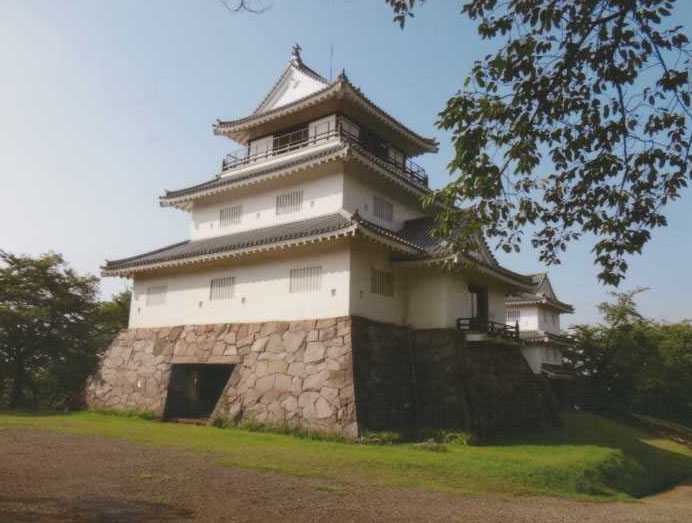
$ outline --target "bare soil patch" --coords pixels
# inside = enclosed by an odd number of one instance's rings
[[[168,449],[156,449],[117,440],[29,430],[2,429],[0,436],[0,521],[74,521],[83,522],[194,521],[385,521],[543,522],[689,522],[692,517],[692,484],[683,485],[663,494],[637,502],[617,503],[595,503],[545,497],[459,496],[412,489],[375,488],[370,485],[330,482],[219,466],[215,456]]]

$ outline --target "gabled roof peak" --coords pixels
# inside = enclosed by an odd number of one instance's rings
[[[263,113],[291,103],[321,90],[330,85],[328,80],[305,64],[302,59],[302,47],[297,43],[292,47],[288,63],[282,74],[255,110],[252,115]]]

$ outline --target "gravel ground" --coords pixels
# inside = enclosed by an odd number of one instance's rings
[[[618,503],[591,503],[544,497],[459,496],[409,489],[374,488],[368,485],[343,484],[219,466],[214,456],[167,449],[154,449],[121,441],[37,431],[0,429],[0,521],[87,521],[91,522],[154,521],[382,521],[544,522],[692,522],[692,483],[665,493],[639,502]]]

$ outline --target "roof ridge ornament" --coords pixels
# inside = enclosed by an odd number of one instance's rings
[[[337,80],[342,81],[348,82],[348,78],[346,74],[345,68],[342,68],[342,70],[338,76]]]
[[[292,47],[290,57],[290,63],[295,66],[299,67],[303,65],[301,54],[302,48],[299,43],[295,43]]]

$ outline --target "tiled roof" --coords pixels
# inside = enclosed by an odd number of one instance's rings
[[[353,223],[341,214],[336,213],[315,218],[293,222],[221,236],[199,240],[189,240],[164,247],[150,252],[135,256],[106,262],[103,268],[105,272],[120,270],[140,266],[237,250],[316,235],[337,231],[348,227]]]
[[[381,241],[390,241],[404,253],[408,259],[418,260],[435,258],[440,241],[431,236],[432,227],[422,226],[423,220],[410,220],[401,231],[395,232],[365,219],[356,214],[349,216],[342,213],[334,213],[319,217],[200,240],[190,240],[178,243],[136,256],[109,261],[102,267],[104,275],[112,275],[132,272],[138,268],[145,268],[165,263],[194,259],[199,257],[233,255],[242,250],[265,247],[270,248],[274,244],[315,237],[323,238],[331,233],[348,234],[356,231],[371,235]],[[493,263],[477,262],[493,271],[525,284],[527,278]]]
[[[414,192],[425,195],[431,191],[426,186],[416,182],[409,176],[401,173],[401,169],[393,166],[356,144],[345,142],[339,142],[312,152],[306,152],[297,157],[289,159],[279,165],[272,163],[263,167],[259,164],[256,168],[250,171],[226,176],[218,176],[200,184],[172,191],[166,190],[164,195],[159,198],[162,205],[170,205],[172,201],[181,198],[188,200],[194,198],[198,195],[203,196],[206,191],[218,192],[255,178],[292,169],[302,169],[315,161],[330,161],[336,158],[343,158],[342,154],[348,154],[359,160],[384,170],[388,176],[403,184],[403,186]]]
[[[325,97],[337,95],[341,91],[352,94],[368,111],[397,128],[402,132],[412,138],[430,152],[437,152],[438,144],[435,139],[422,136],[407,127],[402,123],[375,104],[358,88],[349,81],[343,73],[335,81],[321,89],[304,97],[287,104],[263,112],[255,113],[242,118],[226,121],[218,120],[214,126],[215,134],[223,134],[224,132],[251,126],[256,122],[268,121],[274,117],[300,110],[303,105],[313,105],[317,100]]]
[[[272,163],[262,168],[258,168],[249,172],[226,176],[218,176],[208,181],[178,190],[165,191],[165,195],[159,198],[163,201],[193,194],[204,191],[221,187],[231,186],[245,180],[260,176],[277,170],[276,164]],[[311,153],[303,154],[293,160],[280,164],[282,169],[297,164],[328,155],[336,151],[344,149],[349,145],[342,142],[338,142],[332,146],[323,148]]]
[[[396,233],[402,238],[420,247],[426,253],[421,259],[442,259],[454,254],[454,247],[452,243],[442,238],[434,236],[435,222],[433,217],[428,216],[406,221],[404,227]],[[515,272],[501,266],[488,247],[484,238],[480,238],[482,243],[479,248],[485,252],[476,256],[472,256],[470,261],[491,270],[515,281],[521,282],[523,286],[531,285],[532,280],[527,276]]]
[[[531,279],[533,283],[533,292],[528,292],[518,293],[507,297],[505,303],[509,305],[520,305],[545,304],[569,313],[574,312],[573,306],[550,296],[545,295],[539,291],[544,282],[548,279],[547,273],[542,272],[528,275]]]
[[[513,305],[546,304],[565,311],[566,312],[573,312],[573,306],[558,300],[554,300],[545,296],[528,292],[516,294],[506,297],[505,304]]]

